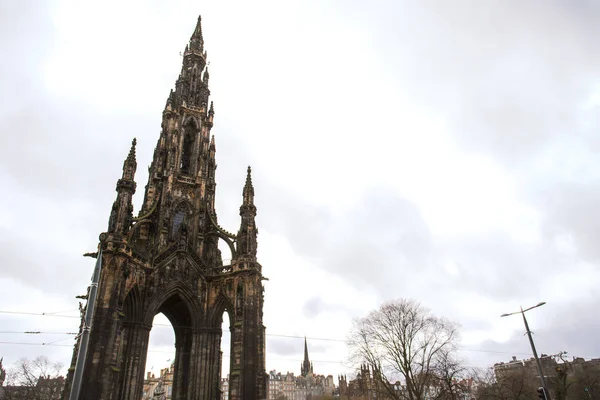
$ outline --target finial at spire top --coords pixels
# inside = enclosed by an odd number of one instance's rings
[[[135,171],[137,167],[136,156],[136,152],[135,150],[137,142],[136,138],[133,138],[131,145],[130,151],[129,151],[128,155],[123,164],[123,174],[122,179],[124,180],[133,181]]]
[[[247,168],[247,175],[245,185],[245,187],[254,189],[251,187],[253,186],[252,183],[251,172],[251,168],[249,165]]]
[[[200,42],[203,42],[202,28],[201,23],[201,15],[199,15],[195,29],[191,39],[195,39],[195,38],[200,40]]]
[[[252,167],[248,166],[247,171],[247,175],[245,184],[243,190],[243,200],[244,204],[253,204],[254,200],[254,190],[252,182],[251,173],[251,168]]]
[[[128,161],[135,161],[135,157],[136,155],[135,150],[137,142],[137,139],[134,137],[132,141],[131,147],[127,158]]]

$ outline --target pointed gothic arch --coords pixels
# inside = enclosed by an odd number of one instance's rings
[[[143,316],[143,322],[150,326],[154,317],[157,313],[163,313],[172,323],[177,322],[176,326],[185,326],[191,328],[197,327],[202,319],[203,313],[202,307],[199,303],[199,294],[194,293],[190,287],[180,280],[175,280],[163,286],[162,290],[147,303]]]
[[[210,325],[216,327],[220,327],[222,321],[223,315],[226,311],[228,313],[230,326],[233,326],[234,320],[233,314],[234,310],[234,306],[232,301],[222,292],[220,292],[216,299],[214,304],[212,310],[210,317]]]

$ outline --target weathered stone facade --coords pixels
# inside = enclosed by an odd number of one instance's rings
[[[231,329],[231,366],[229,386],[231,400],[266,399],[267,376],[265,370],[265,328],[263,324],[263,269],[256,259],[257,244],[256,211],[249,167],[240,208],[241,225],[236,236],[218,225],[215,209],[215,142],[210,133],[213,125],[214,109],[209,97],[207,62],[200,18],[183,55],[183,68],[164,108],[161,132],[150,167],[143,203],[138,217],[133,217],[132,197],[136,189],[134,175],[136,171],[135,140],[124,163],[122,178],[117,181],[117,197],[111,210],[107,232],[100,234],[102,267],[80,399],[141,399],[149,335],[154,315],[162,312],[174,326],[176,342],[172,399],[219,399],[221,360],[220,350],[222,317],[227,310]],[[218,240],[225,240],[231,252],[231,263],[223,266]],[[69,393],[72,376],[71,369],[64,393]]]

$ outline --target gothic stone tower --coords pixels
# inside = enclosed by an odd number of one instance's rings
[[[262,268],[256,259],[257,247],[256,208],[254,204],[254,192],[249,167],[242,195],[241,224],[237,235],[226,231],[218,224],[215,209],[215,140],[210,134],[214,115],[213,103],[209,103],[209,74],[207,68],[200,18],[183,55],[183,67],[164,109],[161,132],[151,164],[143,203],[138,217],[133,217],[132,197],[136,189],[134,175],[136,170],[135,139],[123,166],[123,173],[116,186],[117,196],[111,211],[107,231],[100,236],[102,269],[80,399],[119,399],[136,400],[141,399],[149,335],[154,315],[162,312],[173,325],[176,341],[173,399],[220,399],[221,354],[220,350],[222,317],[227,310],[231,329],[230,400],[257,400],[266,398],[265,347],[265,329],[262,319],[263,301]],[[227,243],[232,255],[231,263],[224,266],[218,246],[219,239]],[[65,393],[69,393],[72,373],[68,379]]]

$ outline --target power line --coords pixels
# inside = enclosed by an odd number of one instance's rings
[[[15,311],[0,310],[0,314],[30,315],[37,316],[59,317],[68,318],[80,318],[79,316],[57,315],[66,312],[78,311],[76,308],[71,310],[39,313]],[[499,351],[480,349],[476,349],[458,348],[458,351],[470,352],[474,352],[494,354],[523,355],[531,356],[531,353],[515,352]],[[77,335],[77,333],[69,332],[62,333],[56,332],[48,332],[28,331],[24,332],[0,331],[0,334],[60,334]],[[305,336],[268,333],[264,334],[269,337],[277,337],[299,339],[304,339]],[[346,343],[346,340],[333,338],[326,338],[308,337],[307,335],[306,340],[326,341]],[[175,325],[158,323],[152,325],[159,327],[170,327],[175,328],[180,327]],[[0,342],[0,344],[20,344],[25,345],[29,343],[5,342]],[[31,343],[31,345],[49,345],[45,343]],[[594,357],[582,357],[585,358],[596,358]]]
[[[38,334],[43,335],[47,334],[66,335],[76,335],[79,333],[73,332],[53,332],[33,331],[0,331],[0,334]]]
[[[0,311],[0,314],[9,314],[24,315],[45,316],[55,317],[72,318],[81,318],[78,316],[56,315],[61,312],[43,313],[22,312],[14,311]]]
[[[62,344],[53,344],[56,342],[42,343],[22,342],[14,342],[0,341],[0,344],[20,345],[39,346],[53,346],[68,347],[72,347],[72,345]]]

